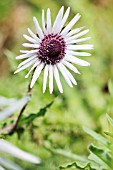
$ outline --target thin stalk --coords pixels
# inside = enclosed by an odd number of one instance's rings
[[[17,129],[17,127],[22,115],[26,108],[29,102],[25,104],[22,108],[16,121],[14,125],[12,130],[10,131],[13,132]],[[27,96],[31,96],[31,92],[32,88],[30,88],[30,85],[31,81],[30,81],[27,92]]]

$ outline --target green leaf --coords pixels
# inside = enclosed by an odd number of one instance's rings
[[[91,170],[95,170],[93,169],[99,170],[99,166],[98,164],[91,161],[87,158],[86,157],[75,154],[69,151],[67,151],[60,149],[56,149],[52,148],[51,144],[49,142],[45,142],[44,147],[51,152],[55,154],[59,154],[59,155],[67,157],[74,160],[74,162],[71,162],[64,165],[60,165],[59,168],[61,169],[72,168],[76,167],[78,169]]]
[[[92,144],[90,144],[89,149],[89,151],[93,154],[91,159],[91,155],[89,158],[98,163],[98,165],[99,163],[101,167],[102,166],[103,168],[103,165],[106,170],[110,170],[112,165],[112,158],[109,152],[105,149],[99,148],[95,146]]]
[[[56,149],[52,148],[51,144],[49,144],[51,143],[47,141],[44,143],[44,147],[51,152],[55,154],[58,154],[72,159],[75,160],[86,163],[87,159],[86,157],[77,155],[69,151],[66,151],[62,149]]]
[[[19,122],[19,124],[20,126],[24,124],[25,124],[29,125],[32,121],[38,117],[41,117],[45,115],[47,111],[48,107],[49,109],[53,103],[53,101],[51,102],[45,106],[45,107],[40,109],[38,113],[34,114],[36,113],[32,113],[28,116],[27,117],[23,116],[21,118]]]
[[[90,153],[90,156],[89,154],[88,158],[91,164],[92,169],[97,170],[106,170],[106,166],[102,164],[104,163],[99,159],[98,158],[97,156],[92,153]]]
[[[83,130],[88,134],[98,141],[102,144],[106,146],[107,148],[110,144],[110,142],[105,138],[99,134],[88,128],[84,127]]]
[[[89,162],[87,163],[80,164],[79,162],[70,162],[72,163],[68,163],[64,165],[60,165],[59,168],[61,169],[74,168],[74,167],[79,169],[82,170],[82,169],[87,170],[85,169],[89,170],[93,170],[92,169]]]
[[[46,143],[45,141],[44,147],[51,152],[55,154],[56,154],[67,157],[74,160],[73,164],[72,162],[62,166],[62,165],[58,167],[61,169],[65,169],[70,167],[71,169],[72,166],[76,167],[80,169],[85,169],[83,168],[89,167],[89,162],[87,158],[83,156],[78,155],[73,153],[72,152],[61,149],[56,149],[52,148],[51,144],[47,141]],[[88,169],[90,170],[92,168]]]
[[[113,127],[113,120],[107,113],[106,116],[111,126]]]

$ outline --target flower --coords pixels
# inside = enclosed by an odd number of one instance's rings
[[[53,26],[52,27],[51,18],[51,13],[49,7],[47,10],[47,16],[46,21],[45,23],[44,10],[42,10],[42,30],[35,16],[33,19],[36,29],[36,34],[34,34],[28,27],[28,31],[30,36],[24,34],[23,37],[31,43],[24,43],[23,46],[31,49],[27,50],[21,50],[19,51],[23,54],[16,57],[16,59],[25,59],[24,61],[19,64],[17,71],[14,72],[17,73],[31,66],[33,66],[25,77],[26,79],[33,70],[33,74],[30,86],[31,89],[33,87],[35,83],[43,69],[44,69],[43,85],[43,94],[46,90],[47,80],[49,76],[49,90],[51,94],[53,91],[53,77],[55,78],[56,82],[57,85],[60,92],[63,93],[63,90],[62,85],[60,80],[59,71],[60,71],[67,83],[70,87],[73,87],[73,84],[77,86],[77,83],[75,79],[68,69],[72,70],[76,73],[80,74],[78,70],[73,64],[76,64],[82,66],[89,66],[90,64],[86,61],[80,59],[74,56],[89,56],[92,54],[85,52],[80,52],[80,50],[89,50],[93,49],[93,45],[89,44],[85,44],[81,45],[80,43],[86,41],[90,39],[90,37],[84,38],[79,38],[89,32],[89,30],[88,29],[83,31],[84,27],[76,28],[72,30],[72,28],[75,24],[80,18],[81,17],[79,13],[64,27],[64,25],[66,22],[70,12],[70,8],[69,6],[64,14],[64,7],[62,6],[58,13],[54,22]]]

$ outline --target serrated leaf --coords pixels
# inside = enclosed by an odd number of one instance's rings
[[[40,109],[38,113],[34,114],[36,113],[32,113],[28,116],[27,117],[23,116],[21,118],[19,122],[20,127],[21,125],[24,124],[25,124],[29,125],[33,120],[39,117],[41,117],[45,115],[47,111],[48,107],[49,109],[53,103],[53,101],[51,102],[44,107]]]
[[[86,170],[87,167],[88,170],[92,170],[92,169],[89,162],[88,163],[84,163],[82,164],[78,162],[70,162],[72,163],[68,163],[64,165],[60,165],[59,168],[62,169],[73,168],[77,168],[81,170],[84,170],[82,169]]]
[[[40,110],[37,114],[38,117],[44,116],[47,111],[48,107],[49,109],[53,103],[53,101],[51,102],[45,106],[45,107],[40,109]]]
[[[88,134],[98,141],[102,144],[106,146],[108,149],[108,147],[110,144],[110,142],[105,138],[99,134],[92,130],[88,128],[84,127],[83,130]]]
[[[59,168],[61,169],[72,168],[74,167],[75,169],[75,167],[79,169],[90,170],[95,170],[93,169],[98,170],[99,170],[99,165],[93,162],[92,162],[86,158],[86,157],[75,154],[69,151],[67,151],[60,149],[56,149],[52,148],[52,147],[49,142],[45,142],[45,143],[44,145],[46,149],[55,154],[58,154],[69,158],[74,160],[74,162],[71,162],[64,165],[60,165]]]
[[[105,149],[100,148],[95,146],[92,144],[90,144],[89,149],[90,152],[94,154],[94,159],[92,159],[102,166],[104,166],[104,168],[108,168],[105,170],[111,170],[112,160],[112,158],[109,152]],[[96,161],[95,157],[96,155],[97,159]]]
[[[107,113],[106,115],[107,119],[112,127],[113,127],[113,120]]]

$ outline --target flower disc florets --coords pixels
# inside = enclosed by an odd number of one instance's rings
[[[38,55],[38,58],[43,62],[47,64],[51,64],[53,65],[57,63],[62,59],[64,58],[65,54],[66,45],[63,38],[59,35],[57,34],[53,35],[55,34],[48,34],[50,35],[46,35],[40,44]]]

